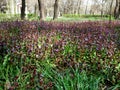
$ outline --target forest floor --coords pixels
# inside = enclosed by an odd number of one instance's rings
[[[100,21],[74,22],[65,22],[59,21],[61,22],[35,21],[26,21],[28,20],[20,21],[4,21],[0,22],[0,90],[8,90],[6,89],[15,90],[72,90],[120,90],[120,21],[111,21],[111,24],[107,21]]]

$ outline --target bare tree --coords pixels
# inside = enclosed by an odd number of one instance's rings
[[[59,0],[55,0],[54,7],[54,11],[53,20],[58,18],[59,8]]]
[[[23,20],[25,17],[25,9],[26,5],[25,4],[25,0],[22,0],[22,4],[21,11],[21,19]]]
[[[38,0],[39,11],[40,15],[40,20],[44,20],[45,16],[44,15],[44,0]]]

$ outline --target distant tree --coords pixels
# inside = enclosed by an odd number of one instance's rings
[[[38,0],[39,11],[40,15],[40,20],[44,20],[45,16],[44,15],[44,0]]]
[[[59,6],[59,0],[55,0],[54,7],[54,11],[53,20],[58,18]]]
[[[33,13],[37,15],[38,15],[38,0],[26,0],[27,5],[27,9],[30,14],[34,14]]]
[[[101,16],[103,16],[104,10],[105,6],[104,8],[105,4],[105,0],[91,0],[93,1],[92,5],[91,3],[90,14],[94,14],[92,15],[97,14],[101,14]]]
[[[7,8],[7,4],[6,0],[0,0],[0,12],[5,13],[6,13]]]
[[[73,14],[71,13],[72,7],[71,9],[72,5],[72,0],[69,0],[65,2],[64,5],[64,14]]]
[[[78,11],[78,9],[77,9],[79,5],[78,6],[78,2],[77,4],[78,0],[66,0],[64,3],[64,7],[63,5],[64,10],[64,14],[76,14]]]
[[[21,11],[21,18],[22,20],[25,19],[25,9],[26,5],[25,4],[25,0],[22,0],[22,4]]]

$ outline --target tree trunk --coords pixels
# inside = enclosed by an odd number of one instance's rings
[[[117,19],[117,10],[119,5],[118,0],[116,0],[116,5],[114,11],[114,18]]]
[[[21,11],[21,19],[23,20],[25,17],[25,9],[26,5],[25,4],[25,0],[22,0],[22,4]]]
[[[85,10],[85,16],[87,14],[88,4],[89,0],[87,0],[87,4]]]
[[[110,8],[109,17],[109,21],[111,24],[112,12],[113,0],[112,0],[110,4]]]
[[[34,14],[37,15],[37,5],[35,3],[34,10]]]
[[[54,13],[53,20],[54,20],[58,18],[58,14],[59,10],[58,11],[59,7],[59,0],[55,0],[54,9]]]
[[[119,1],[119,6],[118,13],[118,17],[116,18],[119,18],[120,14],[120,0]]]
[[[40,20],[44,20],[45,16],[44,15],[44,0],[38,0],[39,10],[40,16]]]
[[[78,7],[77,5],[78,9],[78,14],[80,14],[81,5],[82,1],[80,0],[78,2]]]
[[[118,7],[116,11],[116,17],[114,18],[118,19],[120,15],[120,0],[118,2]]]
[[[101,18],[103,18],[103,13],[104,5],[103,1],[104,3],[104,0],[102,0],[102,4],[101,13]]]

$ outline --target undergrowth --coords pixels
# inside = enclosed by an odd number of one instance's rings
[[[1,22],[0,25],[0,90],[8,90],[6,89],[15,90],[72,90],[106,90],[104,89],[115,90],[120,89],[120,47],[119,49],[120,43],[119,44],[120,37],[119,28],[120,22],[118,21],[111,22],[111,26],[108,25],[108,22],[90,22],[74,23],[52,22],[20,21],[11,21],[7,22]]]

